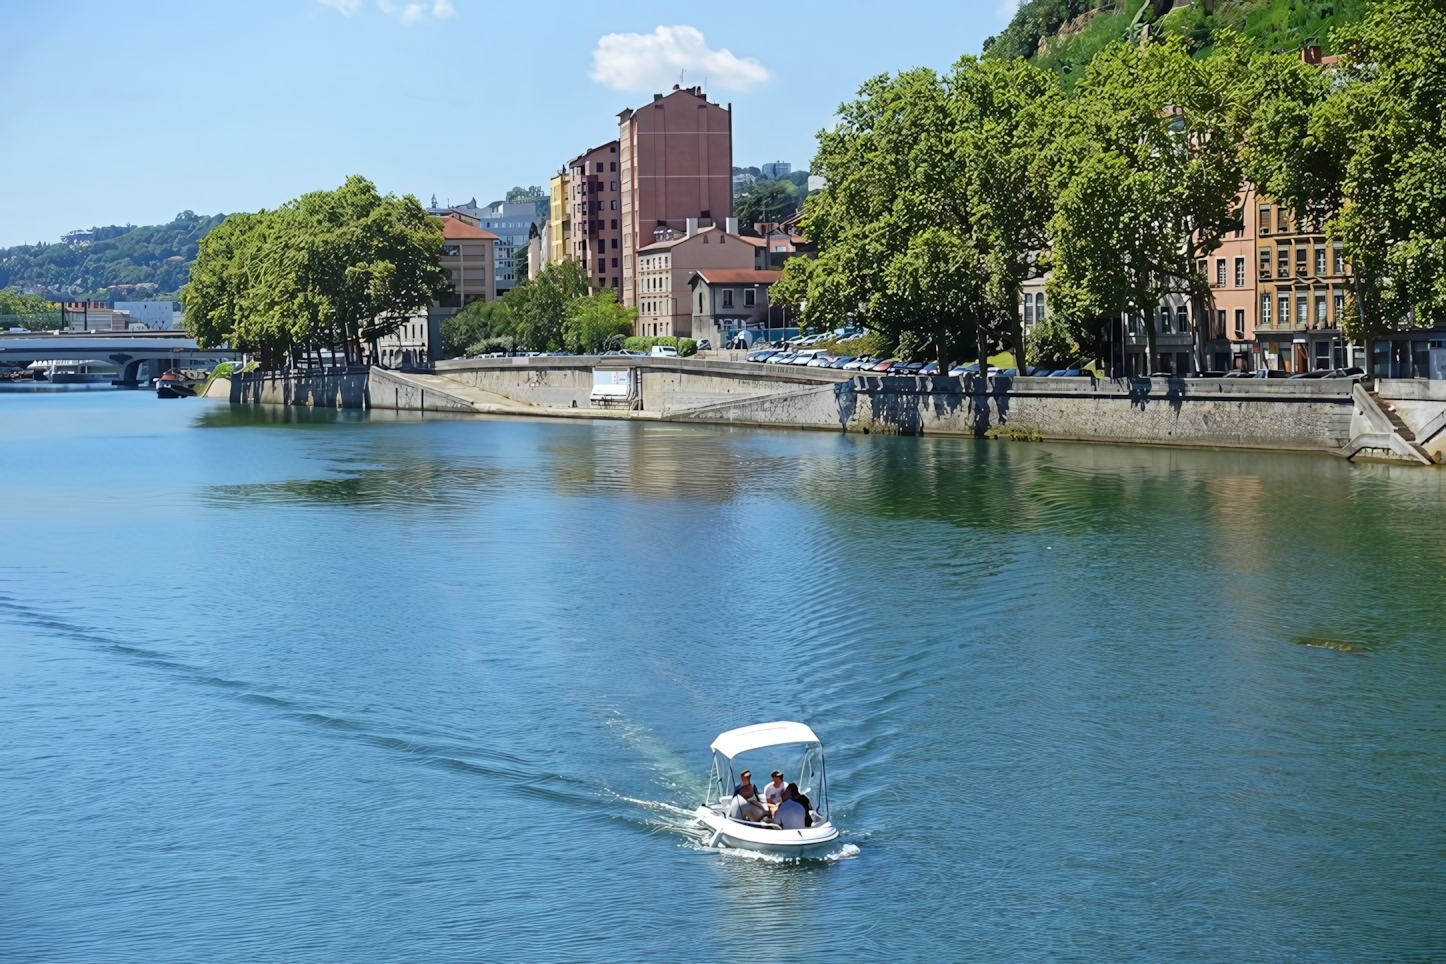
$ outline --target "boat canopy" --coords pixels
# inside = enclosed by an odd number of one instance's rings
[[[807,725],[795,722],[780,721],[752,725],[723,732],[713,742],[709,748],[731,760],[739,754],[754,749],[778,745],[821,742]]]

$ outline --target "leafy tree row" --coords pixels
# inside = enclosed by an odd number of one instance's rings
[[[1053,313],[1033,330],[1030,357],[1055,360],[1091,354],[1109,322],[1131,313],[1149,318],[1166,294],[1186,296],[1196,318],[1209,318],[1210,288],[1199,264],[1241,225],[1240,191],[1248,180],[1341,243],[1355,274],[1356,294],[1346,334],[1358,340],[1392,328],[1404,318],[1446,324],[1446,131],[1439,125],[1446,82],[1446,12],[1430,0],[1380,0],[1361,22],[1337,32],[1343,66],[1333,72],[1304,64],[1293,54],[1256,54],[1241,36],[1223,30],[1210,57],[1193,58],[1182,40],[1105,47],[1068,95],[1055,76],[1024,61],[964,58],[945,76],[921,69],[867,81],[833,130],[822,132],[813,169],[829,183],[805,205],[804,228],[819,248],[818,260],[792,259],[774,290],[775,299],[794,306],[806,327],[821,330],[860,321],[915,354],[930,344],[942,364],[971,344],[981,358],[993,344],[1023,345],[1018,305],[1022,282],[1052,271],[1047,286]],[[1153,359],[1155,326],[1145,325]]]
[[[231,216],[202,240],[189,283],[182,292],[186,329],[203,347],[226,342],[233,348],[258,352],[263,368],[273,368],[323,347],[341,351],[350,364],[375,357],[377,340],[398,330],[406,321],[453,287],[439,260],[443,237],[440,222],[428,215],[416,197],[381,196],[372,182],[354,175],[338,190],[310,192],[274,210]]]
[[[443,352],[450,356],[473,355],[496,351],[554,351],[564,349],[578,353],[594,353],[616,338],[632,334],[637,311],[619,304],[614,289],[601,289],[589,295],[589,279],[581,263],[571,260],[544,266],[536,277],[507,291],[499,301],[469,303],[460,313],[445,320],[442,326]]]

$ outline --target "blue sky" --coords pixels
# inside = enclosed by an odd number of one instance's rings
[[[165,222],[184,208],[207,214],[272,207],[306,190],[336,186],[351,172],[369,177],[384,190],[443,201],[496,200],[514,184],[543,184],[570,156],[616,135],[616,112],[642,103],[687,68],[687,84],[706,82],[710,99],[734,105],[734,163],[747,166],[777,159],[807,165],[817,131],[869,75],[917,66],[945,67],[1005,25],[1012,3],[992,0],[961,4],[926,0],[818,4],[534,3],[459,0],[0,0],[0,83],[5,109],[0,119],[0,246],[56,239],[67,230],[99,224]]]

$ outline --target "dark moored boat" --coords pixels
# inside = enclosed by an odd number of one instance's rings
[[[204,379],[204,373],[192,372],[176,368],[172,368],[157,379],[156,384],[156,390],[158,398],[170,398],[193,397],[197,394],[195,385]],[[191,377],[199,374],[201,378]]]

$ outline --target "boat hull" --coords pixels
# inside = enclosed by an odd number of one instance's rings
[[[723,846],[788,857],[822,857],[834,850],[840,833],[828,821],[802,830],[770,829],[729,819],[722,814],[706,806],[699,806],[694,814],[699,823],[710,831],[710,846]]]

